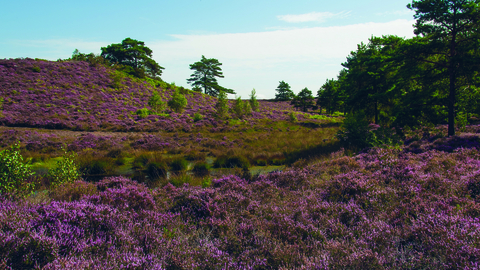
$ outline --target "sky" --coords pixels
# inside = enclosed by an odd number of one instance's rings
[[[407,38],[413,37],[414,12],[405,7],[410,1],[396,0],[346,0],[328,1],[298,0],[294,1],[278,0],[158,0],[154,1],[96,0],[73,1],[65,0],[16,0],[3,2],[0,23],[0,58],[39,58],[53,60],[70,58],[75,48],[84,53],[100,53],[102,47],[117,43],[128,37],[145,42],[146,46],[153,50],[153,59],[165,69],[161,77],[164,81],[189,88],[187,80],[193,72],[189,66],[203,57],[219,59],[224,77],[217,79],[220,85],[234,90],[244,99],[248,98],[252,89],[256,89],[257,99],[275,98],[276,89],[280,81],[286,81],[296,94],[306,87],[315,94],[327,79],[336,78],[350,52],[355,51],[359,42],[367,43],[371,36],[394,35]]]

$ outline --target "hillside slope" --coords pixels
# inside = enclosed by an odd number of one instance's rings
[[[216,98],[179,87],[189,101],[184,113],[179,114],[167,111],[168,115],[151,115],[145,118],[141,118],[135,114],[137,110],[148,106],[147,101],[154,91],[158,91],[165,102],[169,100],[176,86],[161,82],[139,80],[103,66],[91,66],[85,62],[71,61],[57,62],[29,59],[12,59],[8,60],[0,60],[0,95],[4,97],[3,106],[3,115],[0,115],[0,125],[13,126],[36,127],[55,129],[64,129],[88,131],[100,130],[115,131],[156,131],[163,130],[168,131],[181,130],[188,131],[197,127],[223,125],[213,118]],[[289,112],[294,111],[293,107],[287,102],[274,102],[260,101],[260,112],[253,112],[247,119],[255,121],[259,119],[286,120]],[[194,123],[192,116],[196,113],[202,114],[203,119]],[[300,114],[300,119],[304,116]]]

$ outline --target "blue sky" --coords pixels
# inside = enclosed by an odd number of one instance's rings
[[[120,43],[126,36],[142,41],[153,50],[153,58],[165,69],[162,77],[165,81],[188,87],[186,80],[192,72],[188,65],[200,60],[202,55],[208,58],[216,58],[221,62],[225,78],[219,80],[220,85],[236,90],[238,95],[246,99],[254,87],[259,98],[273,98],[279,81],[285,80],[296,94],[306,86],[315,93],[327,79],[336,77],[350,51],[354,51],[360,42],[367,42],[371,36],[396,35],[409,38],[413,36],[413,12],[405,8],[409,1],[396,0],[382,1],[373,0],[363,1],[348,0],[326,1],[243,0],[239,1],[213,0],[108,1],[104,0],[64,1],[52,0],[36,1],[16,0],[3,2],[0,20],[0,58],[10,58],[27,57],[53,60],[68,58],[76,48],[85,53],[100,53],[100,48],[113,43]]]

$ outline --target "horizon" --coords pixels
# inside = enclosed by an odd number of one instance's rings
[[[106,1],[99,2],[86,1],[79,5],[54,0],[44,3],[22,0],[5,3],[5,10],[10,11],[0,19],[4,26],[0,32],[0,58],[39,58],[53,60],[70,58],[75,48],[84,53],[100,54],[100,48],[117,43],[128,37],[145,42],[146,46],[153,50],[153,59],[165,69],[161,77],[164,81],[188,88],[187,80],[192,72],[188,67],[203,56],[218,59],[225,77],[218,80],[220,85],[234,90],[245,100],[255,87],[259,99],[274,99],[279,80],[288,82],[295,94],[306,87],[315,94],[327,79],[335,78],[350,52],[356,50],[358,44],[367,42],[371,36],[394,35],[407,38],[413,37],[413,12],[406,8],[408,1],[341,1],[330,3],[306,0],[290,3],[286,1],[248,1],[240,3],[223,2],[219,0],[177,1],[173,2],[159,1],[120,2]]]

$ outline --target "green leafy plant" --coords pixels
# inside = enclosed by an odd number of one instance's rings
[[[165,109],[166,104],[162,99],[160,95],[159,95],[157,91],[154,91],[151,97],[149,98],[148,103],[148,104],[152,109],[155,113],[162,113]]]
[[[298,120],[296,114],[292,112],[290,112],[288,116],[289,116],[289,121],[292,122],[297,122]]]
[[[229,108],[228,106],[227,93],[221,90],[218,96],[217,102],[215,106],[216,110],[216,117],[220,119],[223,119],[227,117]]]
[[[240,96],[237,98],[236,99],[233,107],[233,111],[234,111],[237,118],[240,119],[243,117],[244,113],[244,105],[243,101],[242,101]]]
[[[177,89],[174,93],[171,99],[171,100],[168,101],[168,106],[174,111],[178,113],[182,112],[185,107],[187,106],[188,102],[184,95],[180,93],[181,92]]]
[[[203,119],[204,116],[198,113],[195,113],[193,117],[193,121],[196,122],[197,122]]]
[[[250,106],[252,110],[253,111],[258,112],[259,108],[259,104],[257,100],[256,94],[256,90],[254,88],[251,92],[250,97],[250,101],[249,99]]]
[[[359,112],[354,114],[352,113],[348,114],[345,119],[340,129],[336,135],[337,138],[343,143],[346,148],[357,148],[362,149],[366,147],[370,146],[368,141],[370,140],[372,135],[369,129],[369,123],[366,118],[365,114],[363,112]]]
[[[9,148],[5,149],[0,152],[0,194],[14,194],[25,195],[31,193],[35,187],[34,183],[28,183],[25,181],[35,173],[31,171],[29,166],[25,164],[19,150],[20,147],[18,143]]]
[[[147,108],[141,108],[143,109],[138,109],[135,114],[139,116],[141,118],[145,118],[152,114],[151,110],[150,110]]]
[[[55,168],[49,170],[48,175],[51,180],[51,185],[54,187],[67,183],[72,183],[77,180],[79,180],[81,175],[76,164],[76,160],[77,156],[74,152],[67,152],[65,151],[62,159],[58,161]]]

